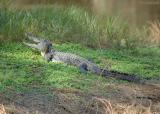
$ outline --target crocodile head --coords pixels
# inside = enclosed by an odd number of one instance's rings
[[[46,54],[44,53],[50,53],[52,49],[52,43],[45,39],[41,39],[33,36],[30,34],[27,33],[25,34],[28,39],[33,41],[35,43],[30,44],[32,43],[29,43],[23,42],[24,44],[34,49],[36,49],[42,53]]]

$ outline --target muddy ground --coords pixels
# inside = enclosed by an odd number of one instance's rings
[[[10,90],[9,89],[8,94],[1,93],[0,96],[0,114],[160,114],[160,85],[148,85],[128,84],[111,84],[104,88],[104,90],[103,94],[97,90],[92,90],[87,92],[83,92],[78,90],[64,89],[48,89],[50,93],[46,93],[38,92],[34,91],[25,93],[20,93]]]

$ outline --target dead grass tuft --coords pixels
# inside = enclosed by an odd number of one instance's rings
[[[102,98],[93,97],[93,98],[89,104],[86,108],[86,112],[98,114],[113,114],[111,102],[110,104],[110,101],[107,100]]]
[[[134,103],[130,105],[128,104],[129,105],[117,103],[118,104],[111,104],[111,102],[110,101],[103,98],[99,98],[95,97],[89,102],[89,104],[86,108],[86,113],[89,114],[155,114],[151,112],[151,107],[152,103],[150,101],[150,106],[148,107],[144,107],[143,105]]]
[[[0,114],[6,114],[6,111],[3,104],[0,104]]]
[[[160,22],[158,21],[153,21],[155,22],[151,22],[149,23],[150,27],[149,26],[150,39],[152,43],[160,45]]]

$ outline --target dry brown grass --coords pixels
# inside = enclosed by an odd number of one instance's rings
[[[86,108],[86,111],[84,112],[78,112],[79,110],[74,109],[72,106],[68,105],[64,102],[64,104],[58,104],[59,110],[55,111],[57,110],[52,111],[56,113],[56,114],[60,114],[64,112],[66,114],[159,114],[157,113],[152,113],[150,109],[152,107],[145,107],[141,105],[137,105],[137,106],[134,104],[126,106],[127,105],[119,104],[111,104],[111,102],[105,99],[101,98],[94,97]],[[31,112],[26,109],[23,109],[19,107],[17,107],[13,105],[5,106],[1,105],[0,109],[0,114],[36,114],[44,114],[43,112],[35,111],[36,112]],[[2,108],[4,109],[1,110],[1,108]]]
[[[145,107],[141,105],[131,104],[133,105],[124,106],[126,105],[120,105],[116,107],[118,108],[115,108],[113,112],[115,112],[112,114],[120,114],[118,113],[123,114],[153,114],[150,109],[151,109],[151,105],[150,107]]]
[[[110,102],[110,101],[107,100],[102,98],[93,97],[93,98],[89,104],[86,108],[86,112],[90,113],[101,114],[113,114],[113,111],[112,106]]]
[[[160,45],[160,21],[153,21],[155,22],[151,22],[149,23],[150,27],[149,25],[150,40],[152,44],[153,43],[159,45]]]
[[[130,105],[118,103],[111,103],[111,101],[103,98],[95,97],[92,98],[86,107],[86,109],[81,109],[81,110],[85,110],[81,112],[78,104],[71,98],[64,94],[59,94],[58,97],[59,97],[58,99],[59,103],[57,103],[57,108],[56,106],[54,111],[53,109],[53,113],[60,114],[96,114],[160,114],[155,112],[151,112],[151,107],[152,103],[151,102],[149,107],[144,107],[143,105],[134,103]],[[2,105],[1,103],[0,108],[0,114],[43,114],[45,113],[37,110],[33,111],[30,111],[25,108],[20,107],[13,104],[9,105]],[[45,114],[49,114],[48,112]]]
[[[0,114],[6,114],[6,111],[3,104],[0,104]]]
[[[113,104],[108,100],[107,99],[94,97],[89,103],[89,104],[86,108],[86,113],[89,114],[155,114],[157,113],[152,113],[151,110],[151,102],[149,107],[143,107],[145,106],[138,104],[140,105],[134,104],[134,103],[130,105],[126,105],[118,103],[117,104]]]

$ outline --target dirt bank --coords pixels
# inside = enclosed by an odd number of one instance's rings
[[[114,85],[109,85],[105,88],[103,92],[101,92],[97,90],[92,90],[88,92],[82,92],[78,90],[64,89],[49,89],[48,92],[50,93],[44,93],[32,91],[33,92],[22,93],[18,93],[14,91],[10,90],[9,90],[7,94],[5,93],[1,93],[0,96],[0,114],[112,114],[160,114],[160,86],[158,85],[147,85],[125,84],[112,84]]]

